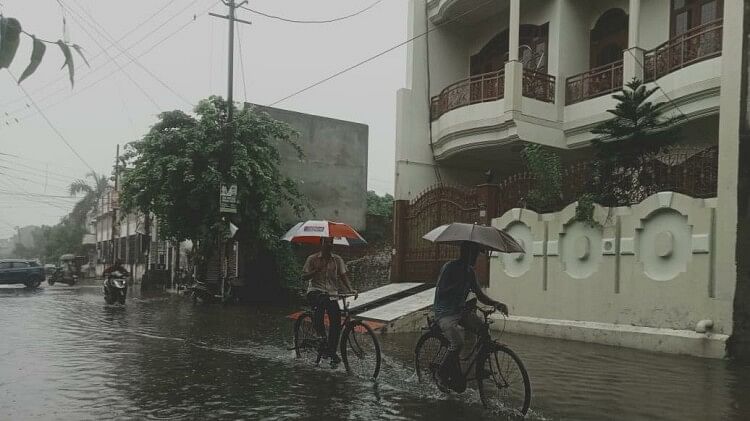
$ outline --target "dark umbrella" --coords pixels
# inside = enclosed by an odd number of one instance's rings
[[[442,243],[459,244],[465,241],[473,242],[492,250],[507,253],[525,253],[523,248],[512,236],[505,232],[496,228],[482,225],[462,223],[451,223],[436,228],[422,237],[425,239],[437,243]]]

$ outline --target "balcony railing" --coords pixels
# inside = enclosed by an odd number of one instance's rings
[[[669,40],[652,50],[645,53],[644,58],[644,80],[648,82],[653,81],[672,72],[697,62],[721,55],[722,47],[722,41],[723,21],[720,19],[694,28],[687,32]]]
[[[431,103],[431,120],[436,120],[447,112],[461,107],[477,103],[493,101],[503,98],[504,94],[504,70],[476,75],[470,77],[452,84],[442,90],[440,94],[432,98]]]
[[[623,61],[622,60],[594,68],[586,72],[566,78],[566,104],[568,105],[583,101],[592,98],[604,95],[622,89],[623,83]]]
[[[528,69],[523,69],[523,81],[522,92],[524,97],[532,98],[543,102],[554,103],[555,95],[555,78],[554,76]]]

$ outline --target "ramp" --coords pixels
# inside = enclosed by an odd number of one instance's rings
[[[350,300],[349,309],[353,311],[375,303],[380,301],[384,301],[394,296],[424,287],[424,283],[393,283],[361,293],[356,300]],[[341,301],[338,306],[342,307]]]
[[[433,304],[435,292],[434,287],[418,293],[367,311],[357,315],[358,318],[375,321],[389,323],[402,318],[411,314],[428,308]]]

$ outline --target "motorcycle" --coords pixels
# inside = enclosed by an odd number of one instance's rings
[[[78,280],[78,276],[74,274],[65,273],[67,272],[63,268],[57,267],[51,275],[47,278],[48,285],[52,286],[56,283],[63,283],[72,286],[76,284]]]
[[[197,304],[199,302],[218,302],[227,303],[230,299],[232,295],[232,286],[230,282],[224,282],[224,292],[221,291],[221,282],[215,283],[207,283],[196,280],[194,284],[187,288],[187,292],[190,296],[193,304]]]
[[[109,274],[106,278],[103,285],[104,297],[106,304],[113,304],[118,302],[124,306],[128,288],[127,283],[127,276],[119,272],[116,271]]]

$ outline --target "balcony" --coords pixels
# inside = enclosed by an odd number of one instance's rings
[[[431,120],[435,121],[447,112],[462,107],[478,103],[494,101],[504,98],[504,70],[498,71],[476,75],[471,77],[454,83],[443,89],[439,95],[434,96],[431,100]]]
[[[582,101],[611,93],[622,89],[623,83],[623,61],[622,60],[595,68],[583,73],[569,77],[566,81],[566,105],[574,104]]]
[[[522,93],[524,97],[535,99],[544,102],[551,103],[555,103],[555,86],[556,80],[554,76],[529,69],[524,69],[523,72]]]
[[[677,37],[671,39],[644,54],[644,80],[648,82],[656,80],[670,73],[695,63],[721,55],[722,45],[723,20],[720,19],[695,28]]]

